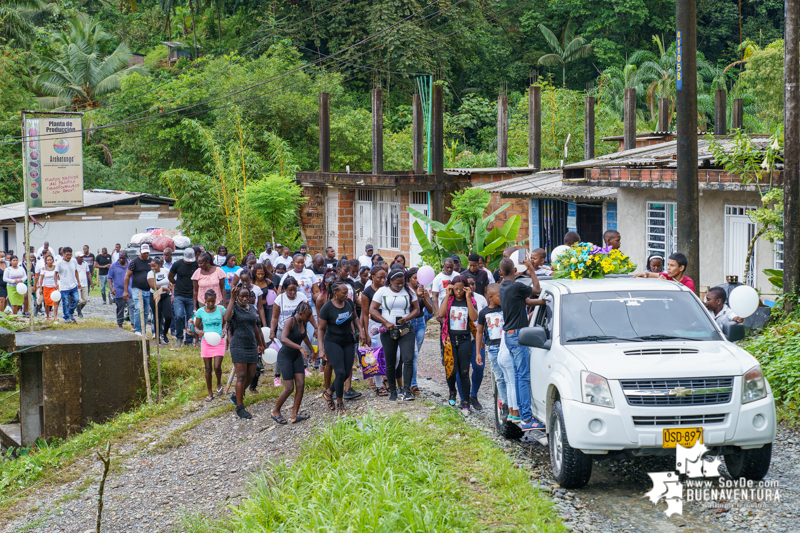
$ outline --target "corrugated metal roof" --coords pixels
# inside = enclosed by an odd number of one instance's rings
[[[677,156],[677,139],[659,144],[622,151],[571,164],[565,166],[563,170],[578,170],[588,168],[619,167],[675,167]],[[709,148],[709,141],[701,136],[698,140],[698,160],[712,158]],[[751,139],[758,149],[766,150],[769,140],[768,136],[752,135]],[[716,138],[723,148],[731,148],[732,138]]]
[[[443,171],[448,174],[491,174],[514,173],[530,172],[535,170],[529,167],[489,167],[485,168],[447,168]]]
[[[42,215],[57,212],[76,210],[140,198],[146,198],[174,204],[175,200],[171,198],[158,196],[145,193],[94,189],[92,190],[84,190],[84,206],[69,206],[57,207],[35,208],[30,208],[30,214],[34,216]],[[0,206],[0,221],[24,218],[25,209],[23,201]]]
[[[491,192],[496,192],[504,196],[519,196],[592,199],[601,200],[611,200],[616,198],[617,192],[616,187],[605,187],[581,185],[565,185],[562,179],[562,172],[558,171],[546,171],[522,176],[507,180],[483,184],[478,187]]]

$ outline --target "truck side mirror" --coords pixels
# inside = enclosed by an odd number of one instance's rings
[[[543,348],[548,341],[547,335],[545,329],[540,326],[534,326],[532,327],[525,327],[520,330],[518,339],[520,345],[535,348]]]
[[[744,339],[746,335],[745,325],[733,322],[725,323],[722,327],[723,332],[727,338],[731,342],[735,342]]]

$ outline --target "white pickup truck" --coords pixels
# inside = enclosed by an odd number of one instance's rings
[[[540,432],[538,440],[549,444],[552,470],[556,481],[566,489],[586,486],[591,476],[593,458],[613,458],[675,453],[676,442],[690,448],[698,440],[710,448],[710,454],[723,456],[729,473],[735,478],[762,479],[768,471],[776,428],[776,417],[772,392],[756,359],[725,336],[693,292],[678,284],[664,280],[621,277],[595,280],[540,280],[545,305],[536,307],[529,326],[520,330],[519,344],[530,347],[532,403],[533,414],[547,426],[547,436]],[[510,439],[523,436],[518,426],[505,420],[507,411],[499,405],[495,383],[495,422],[500,433]]]

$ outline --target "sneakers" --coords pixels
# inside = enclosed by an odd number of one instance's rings
[[[470,407],[470,403],[467,401],[462,401],[461,404],[461,410],[462,414],[470,414],[471,410]]]
[[[451,392],[449,395],[449,399],[448,401],[450,406],[451,406],[455,407],[456,403],[456,392]]]
[[[408,388],[404,388],[402,392],[402,397],[400,398],[404,401],[413,401],[415,400],[414,393],[409,390]]]
[[[142,336],[142,334],[143,333],[139,332],[134,331],[134,333],[138,336]]]
[[[274,386],[277,387],[281,386],[281,382],[282,383],[280,376],[276,376],[274,380]]]
[[[520,428],[523,432],[535,430],[539,430],[544,431],[546,428],[546,426],[536,419],[532,418],[529,422],[525,423],[525,422],[521,423]]]
[[[244,419],[252,419],[252,415],[245,409],[243,405],[238,405],[236,409],[236,413],[239,418]]]
[[[363,393],[353,390],[355,389],[350,388],[350,389],[344,392],[343,397],[346,400],[352,400],[361,396],[362,394]]]
[[[397,401],[398,397],[398,395],[396,389],[390,391],[389,398],[390,401]]]
[[[238,410],[237,400],[236,402],[236,395],[234,391],[229,400],[235,407],[236,405]]]
[[[479,401],[478,402],[478,398],[474,396],[470,396],[470,397],[469,401],[472,407],[477,410],[482,410],[483,408]]]

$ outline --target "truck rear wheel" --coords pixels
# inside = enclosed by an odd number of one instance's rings
[[[518,440],[524,435],[519,426],[507,420],[507,408],[500,409],[499,393],[496,382],[492,376],[494,408],[493,407],[496,429],[499,435],[510,440]]]
[[[551,465],[555,479],[562,488],[572,489],[585,487],[590,479],[592,471],[592,458],[579,450],[572,448],[569,444],[561,402],[557,400],[553,406],[548,426],[550,431],[549,438]]]
[[[758,449],[749,449],[745,450],[740,448],[733,454],[729,454],[724,456],[725,463],[728,471],[733,479],[737,479],[743,477],[749,480],[758,481],[762,480],[768,472],[771,460],[772,444],[770,443]]]

